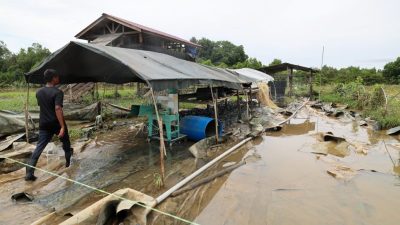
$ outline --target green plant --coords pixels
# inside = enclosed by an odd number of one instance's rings
[[[164,183],[161,175],[160,174],[155,172],[154,174],[153,172],[153,176],[154,180],[153,182],[155,186],[159,189],[163,187],[164,185]]]

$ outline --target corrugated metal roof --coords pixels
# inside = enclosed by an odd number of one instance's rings
[[[166,38],[166,39],[175,40],[191,46],[200,47],[202,46],[178,37],[146,26],[126,20],[115,16],[104,13],[103,12],[102,16],[88,26],[76,35],[75,37],[80,38],[94,26],[99,23],[105,19],[108,19],[121,24],[134,30],[141,32],[149,33]]]

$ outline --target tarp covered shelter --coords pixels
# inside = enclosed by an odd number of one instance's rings
[[[44,71],[49,68],[56,69],[63,84],[90,82],[104,82],[118,84],[133,82],[144,82],[151,86],[156,92],[170,88],[180,89],[199,84],[203,84],[217,86],[223,86],[235,89],[241,89],[241,83],[247,83],[238,77],[223,69],[201,65],[196,63],[179,59],[165,54],[148,51],[106,46],[87,43],[75,42],[71,42],[52,54],[40,65],[37,68],[25,75],[28,83],[44,83],[43,76]]]
[[[274,78],[273,77],[269,75],[254,69],[248,68],[243,68],[239,69],[232,69],[234,70],[228,69],[228,70],[235,74],[239,75],[239,79],[244,80],[250,83],[257,82],[270,82],[274,81]]]

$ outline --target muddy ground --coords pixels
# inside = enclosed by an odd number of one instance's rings
[[[365,224],[398,224],[400,220],[398,212],[400,205],[400,176],[399,164],[400,146],[398,137],[388,136],[381,132],[374,131],[370,126],[364,127],[359,126],[358,121],[348,117],[332,118],[307,106],[279,132],[269,132],[247,144],[203,174],[201,178],[222,169],[227,163],[240,161],[245,159],[247,163],[232,172],[198,188],[175,197],[169,198],[156,208],[200,224]],[[157,143],[148,144],[143,137],[135,136],[137,131],[127,126],[101,134],[93,141],[76,143],[74,148],[79,149],[75,155],[71,168],[65,169],[61,148],[51,154],[43,154],[39,163],[39,167],[104,190],[111,192],[128,187],[156,197],[206,162],[194,159],[186,149],[193,143],[189,142],[176,145],[168,151],[166,166],[167,175],[165,188],[157,189],[154,176],[159,170],[159,156]],[[23,181],[24,169],[10,173],[0,174],[0,224],[29,224],[55,211],[48,224],[56,224],[70,217],[105,196],[83,187],[42,172],[36,172],[40,179],[33,183]],[[185,224],[180,221],[157,213],[150,213],[149,224]],[[33,202],[12,202],[11,195],[22,191],[28,192],[34,196]],[[342,142],[322,142],[320,133],[329,131],[347,140]],[[235,143],[228,143],[220,152]],[[389,152],[395,164],[390,159]],[[24,146],[29,149],[33,146]]]

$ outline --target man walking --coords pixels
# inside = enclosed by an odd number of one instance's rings
[[[70,145],[69,135],[63,114],[63,92],[54,86],[60,83],[60,78],[56,71],[52,69],[47,69],[44,73],[44,79],[46,83],[46,86],[38,90],[36,94],[37,101],[40,108],[39,127],[39,139],[35,150],[34,151],[28,164],[35,167],[41,154],[54,135],[57,135],[62,143],[62,146],[65,153],[66,167],[69,167],[71,157],[73,153],[73,150]],[[28,181],[35,181],[37,177],[34,174],[34,168],[27,166],[25,180]]]

